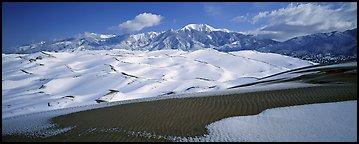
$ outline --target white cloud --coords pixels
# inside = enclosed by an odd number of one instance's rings
[[[118,27],[119,29],[124,31],[125,32],[133,32],[142,30],[143,28],[155,26],[160,24],[160,23],[163,18],[163,16],[149,13],[144,13],[137,15],[133,20],[129,20],[125,22],[118,25]]]
[[[282,41],[298,36],[301,36],[309,34],[324,32],[339,31],[343,31],[348,29],[352,29],[357,27],[357,2],[352,3],[343,3],[340,7],[335,9],[328,5],[323,5],[311,3],[302,4],[296,4],[290,3],[287,7],[271,11],[260,12],[252,18],[252,23],[255,24],[259,22],[264,22],[265,25],[253,31],[249,31],[246,33],[258,35],[266,38],[270,38]]]
[[[247,22],[249,22],[248,15],[248,14],[245,16],[237,16],[232,19],[232,21],[234,21],[238,23]]]

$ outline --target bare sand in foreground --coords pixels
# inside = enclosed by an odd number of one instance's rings
[[[43,139],[39,138],[30,138],[22,136],[3,136],[3,141],[169,141],[163,136],[172,136],[187,137],[200,136],[207,133],[205,126],[211,123],[228,117],[237,116],[254,115],[259,113],[266,109],[278,107],[307,104],[353,100],[357,100],[357,85],[331,86],[325,86],[266,91],[227,95],[206,97],[171,99],[134,103],[119,105],[103,108],[74,113],[53,118],[53,122],[62,127],[77,126],[67,133]],[[156,136],[148,137],[131,132],[146,132]]]

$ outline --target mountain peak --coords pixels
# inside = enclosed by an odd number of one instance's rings
[[[225,29],[219,29],[213,28],[213,27],[206,24],[189,24],[184,27],[179,30],[195,30],[203,32],[204,31],[209,32],[214,31],[218,31],[229,32],[229,30]]]

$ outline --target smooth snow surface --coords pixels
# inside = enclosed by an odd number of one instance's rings
[[[2,54],[2,117],[5,118],[19,115],[51,110],[95,104],[98,102],[109,102],[154,97],[159,97],[174,94],[182,94],[200,92],[211,92],[225,89],[233,86],[257,81],[257,79],[290,69],[313,65],[310,62],[290,57],[269,53],[262,53],[251,51],[244,51],[229,53],[220,52],[211,49],[207,49],[190,52],[178,50],[144,51],[139,51],[121,50],[118,49],[114,50],[99,50],[71,52],[39,52],[31,54]]]
[[[357,142],[357,100],[351,101],[331,103],[315,104],[268,109],[257,115],[232,117],[220,120],[207,126],[210,135],[194,138],[176,138],[177,141],[235,141],[239,142],[246,141],[306,141],[323,142],[336,141]]]

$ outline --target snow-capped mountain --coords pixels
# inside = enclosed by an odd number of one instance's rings
[[[328,33],[321,33],[298,37],[283,42],[279,42],[269,39],[261,39],[256,36],[243,34],[238,32],[230,31],[226,29],[218,29],[205,24],[189,24],[177,30],[172,29],[161,32],[150,32],[131,35],[127,34],[123,35],[107,35],[91,33],[86,33],[73,38],[55,41],[43,42],[17,47],[12,51],[6,53],[32,53],[42,51],[69,51],[92,50],[120,49],[135,50],[150,50],[177,49],[188,51],[192,51],[201,49],[210,48],[225,52],[244,50],[255,50],[263,52],[269,52],[282,54],[322,63],[324,62],[351,59],[356,58],[356,46],[357,30],[355,29],[342,32],[337,31]]]
[[[161,49],[173,49],[190,50],[194,50],[206,48],[212,48],[216,49],[220,51],[232,51],[254,49],[259,48],[265,46],[277,44],[278,42],[271,40],[265,39],[267,40],[261,40],[254,36],[250,35],[246,35],[236,32],[231,32],[227,30],[223,29],[216,29],[207,25],[201,24],[196,25],[194,24],[189,24],[183,28],[176,30],[171,30],[167,31],[156,37],[154,42],[150,49],[158,50]]]
[[[343,32],[336,31],[328,33],[319,33],[305,36],[297,37],[291,39],[278,44],[264,47],[256,50],[263,52],[269,52],[282,54],[297,57],[304,59],[322,63],[326,61],[335,61],[343,59],[349,59],[356,58],[357,50],[357,28],[351,30],[347,30]]]
[[[229,30],[225,29],[217,29],[210,26],[206,24],[189,24],[184,27],[179,30],[182,30],[184,31],[187,30],[191,31],[194,30],[202,32],[210,32],[217,31],[230,32]]]
[[[87,49],[90,50],[96,49],[100,50],[109,49],[118,49],[141,50],[152,50],[171,49],[192,50],[196,50],[206,48],[213,48],[222,51],[233,51],[249,49],[254,49],[279,43],[270,39],[262,40],[258,39],[254,36],[250,35],[244,35],[240,33],[230,31],[226,29],[217,29],[205,24],[189,24],[182,28],[177,30],[170,29],[170,30],[162,32],[151,32],[132,35],[121,35],[117,36],[113,35],[106,35],[91,33],[86,33],[76,37],[57,41],[36,43],[15,48],[11,53],[31,53],[41,51],[58,51],[62,50],[67,51],[74,51]]]

